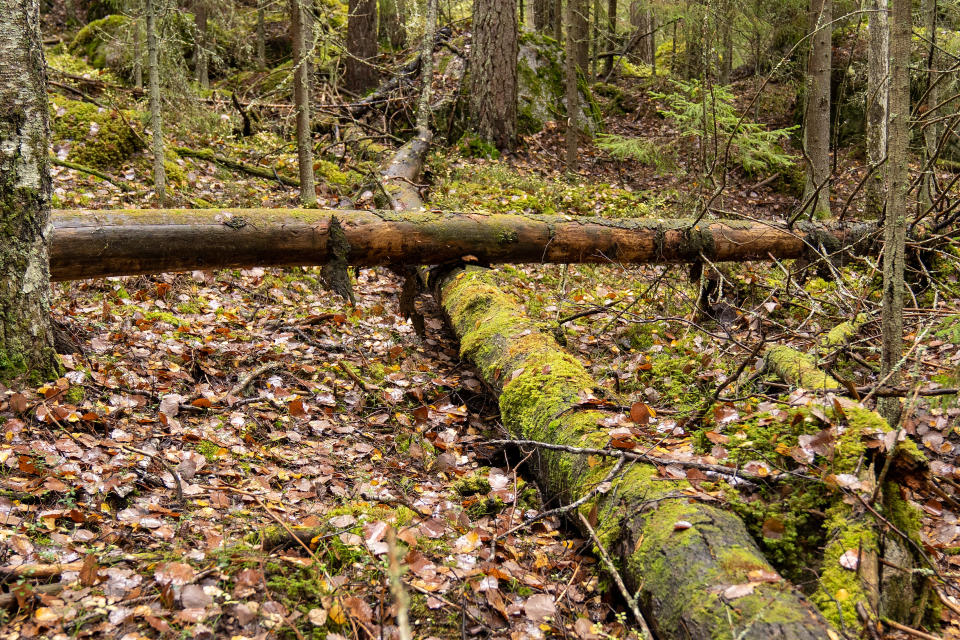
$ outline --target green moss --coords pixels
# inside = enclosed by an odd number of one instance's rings
[[[69,144],[68,160],[97,169],[117,168],[143,147],[141,142],[130,126],[138,127],[140,121],[132,111],[125,114],[126,123],[115,110],[102,110],[95,105],[52,95],[50,105],[53,143]]]
[[[820,345],[822,350],[829,350],[838,348],[847,344],[851,339],[855,337],[863,325],[870,321],[870,315],[863,313],[858,315],[852,320],[847,321],[840,323],[831,329],[823,338]]]
[[[64,399],[68,402],[74,405],[80,404],[85,399],[85,391],[84,387],[74,385],[69,388],[64,395]]]
[[[465,497],[477,494],[486,494],[490,492],[491,486],[483,470],[481,470],[463,477],[454,483],[453,488],[460,495]]]
[[[215,443],[208,440],[201,440],[196,444],[195,448],[197,452],[204,456],[209,463],[215,463],[221,453],[221,447]]]
[[[795,349],[781,345],[768,348],[765,357],[768,367],[787,383],[810,390],[833,389],[838,389],[842,386],[837,380],[822,371],[818,366],[814,358]]]
[[[111,41],[116,40],[121,30],[127,27],[130,21],[128,17],[118,14],[113,14],[87,24],[80,30],[69,45],[68,50],[74,55],[85,57],[94,68],[103,69],[106,65],[109,52],[108,47]]]

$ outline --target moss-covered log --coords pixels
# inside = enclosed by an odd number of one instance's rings
[[[780,345],[769,347],[765,354],[765,365],[768,370],[789,384],[812,391],[835,390],[841,388],[841,384],[834,378],[819,368],[815,357],[792,348]]]
[[[213,209],[209,210],[152,210],[58,211],[53,214],[51,269],[54,280],[249,266],[288,266],[325,264],[328,260],[328,240],[331,218],[338,217],[351,247],[347,262],[360,266],[395,264],[438,264],[466,258],[482,263],[673,263],[696,261],[704,256],[713,262],[797,258],[809,249],[806,238],[830,236],[837,244],[855,245],[874,228],[868,225],[812,226],[803,231],[790,231],[763,224],[733,221],[704,221],[691,228],[689,219],[611,219],[588,217],[517,215],[489,215],[476,213],[355,211],[296,209]],[[402,173],[385,174],[394,185],[409,185],[413,179]]]
[[[580,506],[580,513],[596,519],[601,540],[620,562],[622,575],[630,588],[639,591],[639,600],[657,638],[821,639],[839,636],[806,598],[774,572],[737,516],[704,500],[683,480],[659,481],[656,467],[637,463],[628,467],[608,491]],[[598,387],[580,363],[557,346],[553,338],[541,333],[516,301],[496,287],[488,270],[472,268],[436,273],[431,278],[434,291],[461,343],[461,356],[476,364],[485,380],[497,392],[503,421],[514,437],[582,447],[604,447],[610,443],[601,412],[583,409],[582,394]],[[538,478],[545,493],[570,503],[609,473],[610,465],[574,453],[540,450],[536,460]]]
[[[299,187],[301,183],[298,179],[283,175],[272,169],[252,165],[219,155],[208,149],[202,150],[195,150],[184,147],[173,146],[169,148],[178,155],[206,161],[219,165],[225,168],[237,171],[268,180],[274,180],[287,186]]]

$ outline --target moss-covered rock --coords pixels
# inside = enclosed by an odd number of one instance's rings
[[[114,45],[122,39],[123,31],[130,28],[131,20],[126,16],[119,14],[112,14],[89,23],[80,30],[69,45],[69,52],[76,56],[84,57],[90,65],[98,69],[105,69],[112,60],[122,52]]]
[[[131,127],[140,128],[138,116],[130,111],[125,114],[126,122],[116,110],[108,110],[89,103],[72,100],[59,96],[53,96],[50,103],[51,115],[52,140],[55,146],[59,145],[68,150],[66,160],[99,169],[116,168],[142,148],[141,141]]]

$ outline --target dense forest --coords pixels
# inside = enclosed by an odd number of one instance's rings
[[[0,2],[0,638],[573,639],[960,639],[960,307],[960,0],[20,0]]]

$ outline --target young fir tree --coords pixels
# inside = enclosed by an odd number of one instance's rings
[[[294,61],[293,95],[296,112],[296,131],[301,203],[305,206],[314,206],[317,201],[314,181],[310,92],[304,11],[301,0],[290,0],[289,5]]]
[[[809,13],[810,17],[811,47],[808,59],[807,82],[807,100],[804,122],[804,149],[807,160],[806,182],[804,198],[814,217],[825,218],[830,216],[830,187],[829,183],[831,171],[830,154],[830,126],[832,39],[832,0],[810,0]]]

